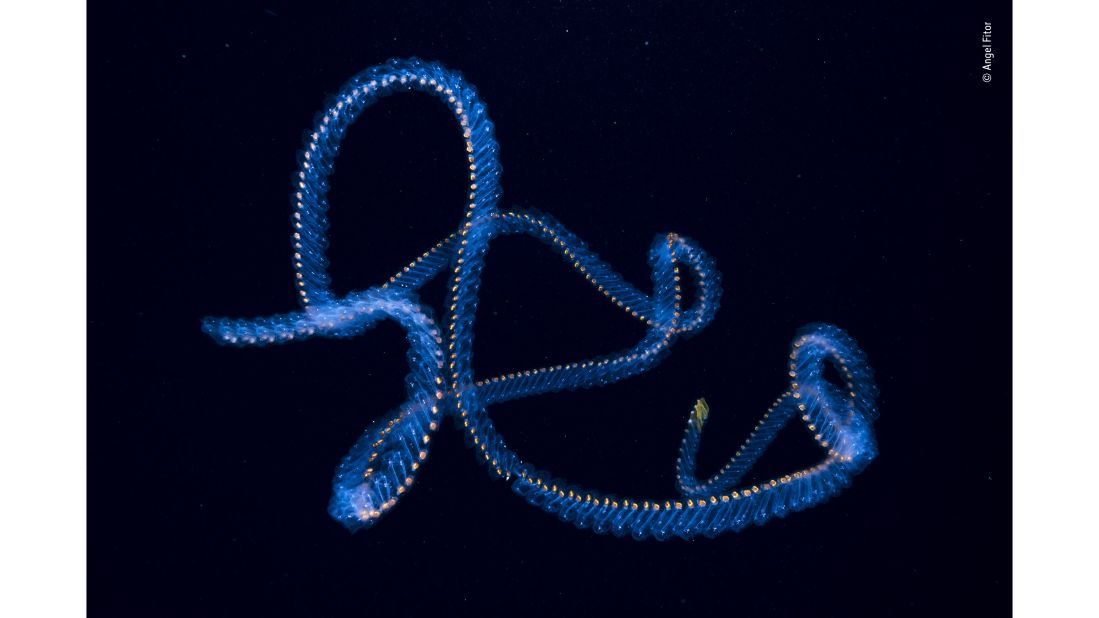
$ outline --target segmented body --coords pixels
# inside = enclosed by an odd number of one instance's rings
[[[698,332],[713,320],[721,297],[720,276],[712,259],[692,240],[672,233],[657,236],[648,254],[653,290],[647,294],[627,282],[552,217],[534,211],[500,211],[500,169],[493,126],[475,91],[460,75],[436,64],[409,58],[374,67],[352,78],[327,105],[302,149],[293,194],[293,264],[301,311],[251,320],[207,319],[203,329],[221,343],[241,346],[285,343],[316,336],[355,337],[383,318],[397,321],[408,334],[407,402],[371,425],[337,470],[329,512],[351,530],[373,526],[412,487],[443,416],[452,416],[483,464],[529,502],[580,527],[638,538],[711,535],[740,528],[819,503],[838,492],[877,452],[871,424],[876,415],[876,388],[864,356],[844,331],[829,325],[808,326],[795,339],[789,359],[790,384],[728,464],[706,481],[695,478],[695,458],[710,407],[702,400],[692,410],[676,467],[680,496],[673,499],[617,497],[585,489],[540,470],[517,455],[497,432],[487,411],[491,404],[549,392],[609,384],[641,373],[657,365],[678,337]],[[470,179],[465,216],[459,229],[408,264],[382,285],[339,298],[330,289],[325,255],[328,180],[346,128],[378,98],[404,91],[422,91],[440,98],[455,117],[464,137]],[[485,252],[494,237],[515,234],[531,236],[550,246],[600,293],[647,328],[638,344],[616,354],[477,380],[471,370],[473,329]],[[824,451],[822,463],[759,484],[737,487],[781,427],[794,416],[804,422]],[[441,323],[419,300],[415,291],[443,271],[449,278],[447,304]],[[824,379],[823,366],[831,362],[846,382],[843,388]],[[683,307],[683,268],[695,286],[692,305]]]

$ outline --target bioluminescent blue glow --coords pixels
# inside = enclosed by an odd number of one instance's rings
[[[370,68],[351,79],[334,97],[305,141],[293,191],[293,261],[301,311],[250,320],[206,319],[203,330],[222,343],[244,346],[284,343],[315,337],[352,337],[382,320],[393,319],[406,330],[408,342],[407,402],[372,424],[337,469],[329,513],[351,530],[373,526],[411,489],[444,416],[451,416],[480,461],[530,503],[582,528],[639,538],[720,534],[812,506],[839,492],[877,453],[872,427],[877,390],[863,353],[841,329],[826,325],[807,326],[794,339],[786,369],[791,382],[729,462],[707,480],[696,477],[695,458],[710,408],[703,399],[693,404],[677,464],[679,496],[672,498],[621,497],[582,488],[533,465],[509,448],[487,412],[490,405],[537,394],[609,384],[642,373],[658,364],[678,337],[699,332],[713,320],[721,296],[720,275],[710,257],[693,240],[671,233],[656,237],[648,254],[653,286],[650,295],[629,284],[551,216],[533,211],[500,211],[500,169],[492,123],[473,87],[458,74],[434,63],[409,58]],[[468,204],[460,228],[405,266],[382,285],[339,298],[330,291],[325,254],[328,179],[347,127],[380,97],[404,91],[422,91],[440,98],[457,120],[465,140],[469,172]],[[494,237],[511,234],[531,235],[562,255],[564,261],[614,304],[646,326],[646,334],[635,346],[607,356],[476,380],[471,365],[474,322],[485,252]],[[749,486],[741,485],[742,479],[786,422],[795,415],[804,422],[824,453],[820,464]],[[450,280],[444,318],[440,323],[415,294],[422,285],[445,271]],[[681,274],[688,272],[695,288],[693,303],[682,307]],[[824,363],[830,363],[846,383],[842,388],[823,377]]]

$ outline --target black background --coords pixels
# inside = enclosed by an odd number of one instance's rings
[[[366,615],[702,613],[851,616],[1006,613],[1010,586],[1010,401],[1004,378],[1010,368],[1010,18],[1008,10],[961,3],[850,3],[858,9],[814,3],[479,3],[470,5],[183,2],[90,7],[90,602],[93,615]],[[325,514],[332,472],[368,422],[401,402],[405,343],[391,323],[349,341],[320,340],[256,351],[217,347],[198,331],[203,315],[258,316],[294,309],[289,257],[289,178],[302,137],[325,98],[356,72],[395,56],[441,60],[466,75],[488,103],[502,149],[504,207],[527,206],[551,212],[633,282],[648,286],[645,252],[654,234],[674,231],[693,237],[716,258],[727,282],[722,310],[705,333],[680,343],[657,370],[607,388],[520,400],[490,410],[501,431],[525,459],[586,486],[631,495],[672,495],[676,449],[691,403],[705,394],[713,409],[700,460],[704,474],[721,465],[784,385],[783,359],[797,326],[818,320],[848,329],[868,353],[881,384],[880,456],[840,497],[809,511],[713,540],[642,542],[593,535],[534,510],[484,473],[455,431],[444,428],[414,489],[380,525],[352,536]],[[430,97],[403,95],[377,104],[349,131],[331,188],[331,271],[339,293],[375,285],[457,226],[464,203],[462,138],[443,107]],[[489,250],[473,362],[479,376],[611,352],[635,341],[641,331],[543,246],[529,238],[505,238]],[[815,455],[802,431],[789,430],[761,462],[760,475],[810,463]],[[992,82],[981,82],[983,22],[994,27]]]

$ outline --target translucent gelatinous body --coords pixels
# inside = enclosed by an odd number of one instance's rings
[[[672,233],[657,236],[649,252],[653,291],[646,293],[629,284],[551,216],[532,211],[503,211],[498,208],[500,169],[492,124],[472,85],[437,63],[399,59],[367,70],[352,78],[327,105],[301,151],[293,193],[293,264],[301,311],[252,320],[206,319],[203,329],[221,343],[242,346],[277,345],[316,336],[347,337],[358,335],[382,319],[396,320],[407,332],[409,369],[407,402],[373,423],[338,467],[329,512],[351,530],[372,526],[412,487],[443,416],[452,416],[482,463],[530,503],[582,528],[638,538],[707,535],[735,530],[817,504],[843,488],[877,453],[872,428],[877,393],[867,361],[852,339],[835,326],[808,326],[795,337],[787,369],[791,382],[732,459],[718,473],[705,480],[696,477],[695,458],[710,407],[701,399],[691,411],[677,466],[679,496],[669,499],[618,497],[584,489],[537,468],[510,450],[486,411],[491,404],[554,391],[610,384],[655,367],[678,337],[698,332],[712,321],[721,299],[720,275],[710,257],[692,240]],[[415,259],[380,286],[338,298],[330,291],[325,254],[328,180],[346,128],[378,98],[403,91],[422,91],[440,98],[456,118],[465,140],[470,175],[466,215],[458,230]],[[529,235],[547,244],[609,300],[647,328],[638,344],[611,355],[475,380],[471,366],[473,327],[485,251],[493,238],[510,234]],[[820,464],[745,488],[737,485],[787,421],[795,417],[806,424],[825,454]],[[440,324],[415,295],[420,286],[444,272],[450,279],[444,317]],[[688,268],[696,289],[691,306],[682,306],[682,270]],[[842,388],[823,378],[824,363],[831,363],[845,382]]]

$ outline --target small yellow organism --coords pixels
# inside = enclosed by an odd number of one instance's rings
[[[707,418],[709,413],[709,408],[708,404],[704,398],[700,398],[695,404],[691,420],[695,424],[697,428],[701,429]]]

